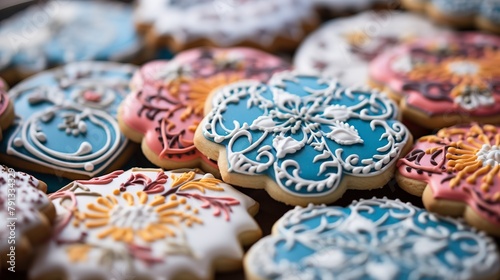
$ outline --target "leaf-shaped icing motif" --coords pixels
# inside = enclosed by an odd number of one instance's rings
[[[350,118],[351,114],[350,115],[350,110],[344,105],[334,105],[332,106],[328,106],[328,107],[324,109],[324,113],[323,115],[328,118],[332,118],[339,121],[345,121]]]
[[[286,156],[288,154],[294,153],[301,149],[304,145],[304,143],[296,140],[291,137],[276,136],[273,140],[273,146],[277,153],[276,155],[278,158],[282,158]]]
[[[264,130],[275,127],[276,125],[276,123],[271,116],[261,116],[259,117],[253,121],[250,127],[251,129]]]
[[[364,142],[359,135],[358,131],[352,126],[346,123],[339,121],[335,121],[334,125],[330,126],[331,131],[325,136],[341,145],[352,145],[358,143],[362,143]]]
[[[302,101],[300,97],[300,96],[295,95],[287,92],[279,88],[274,88],[272,89],[273,95],[273,99],[276,107],[284,111],[288,111],[291,108],[298,108]]]

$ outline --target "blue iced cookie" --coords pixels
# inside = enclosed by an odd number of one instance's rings
[[[23,81],[9,91],[9,95],[14,105],[16,116],[14,123],[4,134],[4,140],[0,145],[0,158],[11,165],[26,169],[73,179],[89,178],[118,167],[125,161],[131,151],[127,146],[128,142],[121,133],[116,118],[117,107],[129,91],[128,83],[136,68],[132,65],[107,62],[75,62],[59,68],[43,72]]]
[[[138,56],[142,49],[142,43],[135,30],[132,18],[132,8],[124,4],[111,2],[83,1],[57,1],[53,0],[44,4],[34,5],[4,21],[0,25],[0,71],[12,69],[18,72],[21,77],[37,72],[51,66],[77,61],[91,60],[129,61]]]
[[[245,271],[248,279],[416,279],[497,279],[500,275],[499,257],[495,242],[483,233],[469,227],[454,219],[441,217],[399,200],[375,199],[355,201],[347,207],[325,206],[309,206],[305,208],[298,207],[286,213],[274,226],[272,235],[262,239],[250,249],[245,259]]]
[[[212,108],[197,129],[194,140],[197,148],[209,158],[217,160],[224,181],[244,187],[265,189],[274,199],[293,205],[306,205],[310,202],[317,203],[330,203],[340,198],[347,189],[370,189],[383,187],[392,177],[397,159],[410,147],[412,137],[407,128],[397,120],[398,112],[396,105],[381,93],[371,90],[345,88],[332,78],[302,75],[286,71],[274,74],[268,84],[248,80],[231,84],[216,91],[207,105]]]

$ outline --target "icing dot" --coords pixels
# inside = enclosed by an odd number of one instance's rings
[[[114,195],[119,195],[120,194],[120,190],[119,189],[115,189],[113,192]]]
[[[496,166],[500,164],[500,146],[493,145],[493,146],[485,144],[482,147],[476,154],[479,160],[482,162],[483,166],[488,165],[495,167]]]
[[[467,61],[455,61],[457,62],[452,62],[448,64],[448,69],[451,73],[462,76],[469,75],[473,75],[478,73],[479,69],[478,65],[475,63]]]
[[[23,141],[22,139],[18,137],[19,138],[15,138],[13,142],[14,146],[18,147],[22,147],[23,145]]]
[[[84,168],[86,171],[90,171],[94,170],[94,165],[91,163],[89,162],[84,164]]]

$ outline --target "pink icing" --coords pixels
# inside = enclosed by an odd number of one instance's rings
[[[9,98],[7,92],[7,86],[5,82],[0,78],[0,116],[3,115],[8,106],[9,102]]]
[[[146,145],[163,160],[180,162],[198,160],[205,161],[216,168],[216,164],[201,154],[194,146],[193,139],[196,126],[203,119],[203,114],[191,113],[187,115],[186,109],[191,102],[190,97],[192,86],[199,86],[200,82],[210,82],[213,77],[224,77],[232,81],[236,79],[257,79],[265,83],[274,72],[288,69],[289,65],[279,58],[261,51],[248,48],[208,49],[199,48],[179,53],[172,61],[154,61],[146,64],[132,77],[131,86],[135,91],[128,95],[122,104],[121,119],[127,126],[142,134]],[[187,81],[179,85],[179,95],[175,96],[165,87],[174,85],[178,79],[168,79],[159,76],[166,68],[177,69],[182,66],[190,68],[185,76]],[[217,67],[222,63],[235,65],[224,68]]]
[[[372,61],[370,65],[370,76],[376,82],[388,86],[390,90],[406,98],[405,102],[409,106],[425,113],[431,116],[436,115],[457,114],[481,117],[498,115],[500,111],[500,95],[495,88],[492,93],[494,100],[489,105],[481,106],[471,109],[464,108],[455,103],[451,98],[443,100],[430,99],[417,90],[403,89],[404,85],[411,81],[405,72],[399,71],[393,68],[395,62],[406,56],[410,56],[410,50],[413,48],[427,48],[439,46],[448,46],[459,43],[463,44],[480,46],[483,45],[489,45],[495,48],[500,48],[500,38],[495,36],[472,32],[452,35],[444,35],[438,38],[421,38],[411,43],[402,45],[396,48],[382,54]],[[487,83],[500,82],[500,76],[495,76],[492,78],[483,78]]]
[[[439,137],[440,141],[428,141],[421,139],[416,143],[412,150],[406,157],[399,160],[398,165],[398,172],[404,177],[424,182],[432,189],[435,198],[451,200],[462,202],[468,205],[481,216],[493,224],[500,225],[500,170],[492,174],[493,181],[487,191],[481,188],[483,178],[489,174],[478,175],[474,183],[467,182],[467,178],[474,172],[468,174],[454,186],[450,185],[451,179],[458,177],[458,171],[454,168],[448,166],[449,161],[446,157],[447,149],[451,146],[456,146],[455,142],[464,137],[464,133],[453,134],[449,137]],[[495,145],[499,140],[500,127],[496,126],[496,132],[491,132],[485,133],[491,145]],[[432,153],[424,153],[431,148],[436,148]],[[472,135],[467,135],[474,137],[477,142],[479,137]],[[464,128],[469,129],[470,125]],[[480,144],[485,141],[479,141]]]

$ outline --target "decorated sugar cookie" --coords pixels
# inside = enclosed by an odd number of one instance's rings
[[[30,272],[30,279],[64,278],[79,279],[125,279],[130,278],[143,279],[212,279],[214,271],[227,271],[240,268],[243,255],[241,244],[247,245],[260,238],[261,232],[251,215],[257,213],[257,203],[211,175],[201,173],[196,170],[185,170],[164,171],[160,169],[146,169],[134,168],[127,171],[118,170],[104,176],[85,181],[76,181],[50,196],[57,210],[58,220],[50,243],[42,248]]]
[[[369,79],[368,65],[371,60],[384,51],[402,42],[407,42],[418,36],[430,36],[446,32],[420,16],[408,13],[392,11],[376,12],[371,11],[349,17],[332,20],[310,35],[301,45],[295,55],[294,62],[296,69],[309,73],[325,74],[339,78],[344,85],[364,85]]]
[[[476,227],[489,233],[500,236],[500,126],[472,124],[441,129],[436,135],[425,136],[419,139],[411,152],[399,161],[396,178],[403,189],[415,195],[422,196],[426,208],[432,211],[454,216],[464,216],[467,222]]]
[[[459,221],[433,214],[407,203],[396,200],[372,198],[374,199],[355,201],[347,207],[325,206],[315,206],[311,204],[305,208],[298,207],[285,214],[274,226],[272,235],[262,239],[251,248],[245,258],[245,271],[248,279],[451,279],[496,279],[500,276],[499,257],[495,242],[484,234],[466,226]]]
[[[0,218],[4,224],[0,228],[0,260],[2,264],[3,273],[14,273],[27,268],[33,255],[33,249],[49,239],[51,232],[51,226],[50,224],[55,217],[55,209],[48,198],[45,194],[47,188],[46,184],[29,175],[18,171],[0,164]]]
[[[289,65],[275,56],[259,51],[247,48],[214,49],[208,48],[199,48],[180,53],[172,61],[153,61],[143,66],[134,76],[131,83],[134,90],[125,100],[120,108],[119,120],[122,131],[127,137],[136,142],[142,142],[142,149],[146,157],[155,164],[164,168],[199,167],[218,174],[216,164],[197,150],[193,143],[194,132],[204,115],[205,102],[212,90],[232,82],[244,79],[255,79],[266,83],[273,73],[287,69]]]
[[[14,119],[15,115],[13,106],[7,93],[8,86],[7,85],[4,80],[3,81],[0,77],[0,140],[2,140],[2,131],[6,129],[9,125],[10,126]]]
[[[382,187],[392,176],[396,160],[410,146],[411,136],[406,127],[396,120],[398,114],[396,105],[385,96],[375,91],[342,87],[335,80],[326,77],[308,76],[286,71],[275,74],[267,84],[251,81],[238,82],[217,90],[212,99],[212,109],[197,129],[194,141],[197,148],[210,158],[217,159],[223,180],[242,187],[263,188],[276,200],[295,205],[306,205],[310,202],[319,203],[330,203],[340,198],[347,188],[370,189]]]
[[[351,12],[356,11],[366,10],[377,6],[385,9],[396,8],[398,5],[392,1],[388,0],[312,0],[318,8],[330,10],[334,14],[342,14]]]
[[[132,19],[132,8],[124,4],[113,2],[87,1],[44,1],[44,4],[36,4],[4,21],[0,25],[0,72],[11,72],[6,75],[16,72],[21,79],[38,72],[48,67],[75,61],[92,60],[131,61],[141,56],[143,45],[135,31]]]
[[[318,22],[312,1],[292,0],[256,0],[252,1],[240,0],[218,0],[164,1],[159,0],[152,3],[139,3],[138,14],[139,19],[144,19],[147,25],[151,18],[155,18],[148,35],[157,45],[166,46],[175,51],[201,46],[227,47],[242,46],[255,47],[269,51],[284,50],[293,51],[299,43],[309,31],[316,27]]]
[[[425,39],[421,39],[414,43],[404,44],[397,48],[379,55],[371,64],[370,73],[372,81],[385,89],[393,99],[400,100],[403,113],[410,120],[424,127],[435,129],[459,123],[467,123],[473,121],[500,123],[500,71],[497,66],[500,61],[500,37],[476,33],[464,33]]]
[[[0,146],[0,158],[12,165],[44,173],[49,173],[68,178],[89,178],[110,169],[118,167],[127,159],[131,151],[127,140],[121,133],[116,118],[117,107],[129,91],[128,83],[135,70],[135,66],[108,62],[78,62],[38,74],[21,82],[9,91],[17,116],[14,124],[4,132],[4,139]]]
[[[402,3],[406,8],[419,11],[423,11],[436,21],[440,23],[448,24],[457,27],[470,27],[474,26],[485,30],[500,33],[500,2],[493,0],[408,0],[403,0]]]

